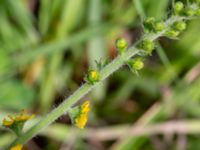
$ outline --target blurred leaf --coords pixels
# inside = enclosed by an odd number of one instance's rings
[[[148,17],[155,17],[157,19],[162,19],[167,16],[167,11],[166,9],[169,2],[169,0],[150,0],[152,1],[148,1],[148,5],[146,5],[146,13]]]
[[[182,35],[181,39],[177,42],[176,46],[180,49],[181,49],[181,53],[184,54],[190,53],[192,55],[196,57],[199,57],[200,55],[200,38],[198,34],[197,34],[199,31],[200,21],[198,20],[193,20],[195,21],[190,22],[188,26],[188,28],[184,34]]]
[[[10,16],[14,17],[14,18],[16,22],[19,26],[20,28],[21,26],[22,32],[23,30],[32,42],[36,42],[37,40],[37,35],[33,27],[33,26],[32,22],[33,18],[32,14],[28,11],[27,7],[24,2],[24,5],[23,2],[19,0],[15,1],[15,3],[14,4],[12,0],[8,0],[6,1],[7,5],[8,12],[10,15]]]
[[[134,5],[138,13],[142,20],[143,19],[147,16],[146,15],[143,7],[143,2],[142,4],[141,0],[133,0]]]
[[[34,98],[34,93],[33,89],[32,89],[26,85],[16,80],[10,80],[8,81],[2,82],[0,85],[0,92],[1,90],[0,97],[0,108],[3,109],[16,109],[14,110],[26,109],[32,107],[33,102]]]
[[[9,57],[6,51],[7,50],[0,49],[0,76],[2,72],[3,73],[7,68],[10,63]]]

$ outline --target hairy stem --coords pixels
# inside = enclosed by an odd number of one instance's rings
[[[12,145],[19,144],[23,144],[25,143],[36,135],[43,129],[49,125],[62,115],[68,112],[68,111],[75,103],[89,92],[100,83],[98,82],[92,85],[87,83],[84,84],[78,89],[69,97],[64,100],[58,107],[53,110],[36,124],[26,132],[16,139],[12,144]],[[137,48],[134,46],[132,46],[122,55],[117,56],[113,61],[103,68],[100,72],[101,81],[104,80],[117,70],[124,65],[127,60],[141,52],[142,50]],[[152,41],[163,35],[163,34],[174,22],[179,21],[184,19],[188,19],[189,18],[175,16],[168,19],[165,23],[167,27],[166,28],[166,29],[161,32],[160,32],[153,34],[145,34],[141,39],[147,38]]]

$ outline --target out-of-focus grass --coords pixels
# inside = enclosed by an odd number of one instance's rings
[[[36,113],[37,117],[42,116],[51,110],[62,101],[64,97],[68,96],[83,83],[83,78],[88,69],[95,68],[95,60],[106,59],[113,59],[116,55],[116,51],[114,47],[114,42],[116,38],[121,36],[126,37],[130,44],[137,39],[141,33],[141,20],[148,16],[153,16],[159,19],[166,18],[170,10],[171,1],[165,0],[108,0],[11,0],[1,0],[0,5],[0,120],[6,114],[10,112],[15,112],[24,109]],[[192,77],[187,74],[198,75],[199,69],[192,70],[199,61],[200,55],[199,20],[195,20],[190,22],[186,31],[180,36],[180,40],[170,40],[166,38],[161,38],[158,42],[157,51],[145,61],[145,67],[140,73],[139,77],[132,74],[126,67],[113,75],[102,85],[84,98],[94,101],[89,123],[88,128],[98,128],[103,130],[103,127],[113,127],[118,125],[133,126],[139,124],[143,125],[164,122],[169,120],[180,119],[188,120],[192,119],[198,121],[200,113],[199,109],[200,96],[199,91],[200,81],[198,76],[190,82],[186,82]],[[70,143],[76,143],[77,147],[72,144],[73,149],[108,149],[137,150],[141,149],[154,150],[156,145],[151,136],[133,137],[120,136],[113,141],[95,141],[95,138],[84,140],[84,132],[76,134],[76,138],[72,139],[67,142],[67,138],[64,134],[71,136],[71,132],[79,132],[76,128],[71,128],[70,122],[68,116],[62,116],[55,124],[51,126],[38,136],[43,142],[39,143],[37,139],[32,140],[27,146],[31,146],[32,141],[42,149],[47,150],[60,149],[64,143],[70,146]],[[168,141],[165,134],[157,137],[165,147],[167,149],[172,149],[178,146],[177,138],[173,135]],[[189,136],[185,135],[186,141],[184,148],[187,150],[191,150],[200,146],[197,135],[192,134]],[[0,145],[3,149],[10,141],[13,136],[2,128],[0,128]],[[27,127],[32,126],[35,122],[28,123]],[[50,148],[52,141],[54,146]]]

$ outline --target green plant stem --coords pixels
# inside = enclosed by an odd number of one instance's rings
[[[99,82],[96,83],[92,85],[87,83],[84,84],[78,89],[69,97],[64,100],[58,107],[53,110],[36,124],[26,132],[15,140],[11,145],[22,144],[26,143],[29,140],[33,137],[39,132],[53,122],[62,115],[68,112],[69,109],[80,99],[84,96],[95,87],[97,86]],[[100,73],[101,81],[104,80],[117,70],[124,65],[127,60],[141,52],[142,50],[135,47],[135,46],[131,46],[124,54],[118,56],[110,63],[102,69]],[[164,31],[153,34],[144,35],[141,39],[147,38],[153,41],[154,40],[163,35],[163,34],[174,22],[182,20],[188,18],[182,17],[181,17],[175,16],[177,17],[172,17],[165,22],[167,27]]]

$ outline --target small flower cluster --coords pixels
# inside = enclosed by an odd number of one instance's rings
[[[88,118],[88,114],[90,110],[90,105],[89,101],[85,101],[82,105],[71,109],[69,113],[71,119],[73,123],[74,125],[75,123],[75,126],[81,129],[83,129],[85,126],[87,122]]]
[[[11,114],[7,115],[7,117],[3,119],[2,124],[5,127],[10,129],[16,133],[16,135],[20,135],[22,132],[23,127],[26,121],[31,119],[35,116],[34,115],[30,115],[26,114],[25,110],[22,110],[21,113],[17,114],[9,115]]]
[[[26,110],[22,110],[20,114],[8,115],[8,118],[4,118],[2,122],[4,123],[2,124],[6,127],[9,127],[16,123],[20,122],[24,122],[28,120],[33,118],[35,116],[33,115],[27,115],[25,111]]]
[[[174,13],[175,15],[186,16],[192,17],[193,16],[200,16],[200,2],[199,0],[195,0],[194,2],[189,4],[185,6],[184,5],[183,3],[179,1],[180,2],[176,2],[174,5]]]
[[[127,65],[130,67],[131,71],[134,71],[132,72],[137,73],[137,71],[141,70],[144,66],[144,64],[142,60],[142,58],[138,57],[127,61]],[[127,50],[128,44],[128,43],[125,39],[121,38],[118,38],[115,43],[116,45],[116,47],[120,55],[124,55],[122,54]]]
[[[145,34],[147,35],[151,35],[155,34],[160,33],[164,36],[166,36],[170,38],[176,38],[182,31],[186,30],[187,26],[186,20],[183,19],[176,22],[169,26],[163,21],[158,21],[154,19],[156,18],[150,17],[145,20],[143,25]],[[144,65],[143,61],[145,56],[150,55],[151,55],[154,49],[155,49],[155,45],[154,41],[150,38],[148,38],[152,36],[145,36],[137,45],[137,46],[141,51],[140,56],[138,56],[128,61],[127,63],[131,70],[132,71],[136,73],[144,67]],[[195,3],[191,3],[186,6],[181,2],[177,2],[174,4],[172,16],[177,17],[175,16],[187,17],[200,16],[200,0],[196,0]],[[126,50],[128,45],[125,39],[120,38],[116,40],[116,47],[119,53],[119,54],[123,54]]]
[[[164,21],[160,20],[156,20],[155,18],[151,17],[145,20],[143,24],[144,31],[147,35],[151,35],[159,33],[162,33],[162,35],[171,38],[177,38],[180,34],[182,31],[186,30],[187,26],[186,20],[183,19],[176,22],[170,26],[167,25]],[[137,72],[137,71],[142,69],[144,66],[143,59],[144,61],[144,56],[151,55],[154,49],[155,49],[155,45],[154,41],[150,38],[148,38],[152,36],[146,36],[138,43],[137,47],[141,50],[141,56],[133,59],[127,62],[128,66],[130,67],[132,71]],[[196,16],[200,16],[200,0],[195,0],[195,2],[185,5],[181,2],[180,1],[175,3],[173,7],[173,12],[172,16],[191,17]],[[98,71],[94,70],[89,70],[85,78],[85,80],[87,83],[92,85],[97,82],[100,81],[100,77],[99,70]],[[121,38],[118,38],[115,43],[116,48],[119,54],[119,55],[123,55],[126,51],[128,47],[128,43],[125,39]],[[105,66],[105,64],[99,63],[97,63],[97,67],[101,69]]]
[[[200,16],[200,4],[199,0],[196,0],[195,2],[187,4],[188,5],[185,5],[181,2],[179,1],[174,4],[173,13],[174,16],[191,17]],[[180,33],[186,29],[187,25],[186,21],[184,19],[183,21],[175,22],[171,28],[165,33],[165,36],[172,37],[172,38],[176,38]]]
[[[90,110],[89,105],[89,101],[87,101],[83,103],[80,107],[80,113],[75,119],[75,124],[77,127],[83,129],[81,128],[85,128],[84,127],[87,122],[88,118],[88,113]]]

